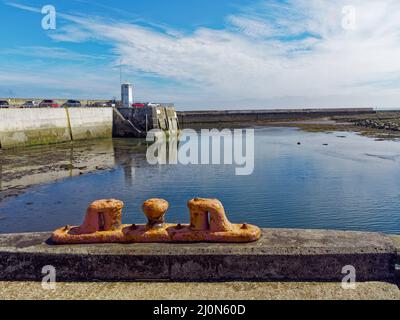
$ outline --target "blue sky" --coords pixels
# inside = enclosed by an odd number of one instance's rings
[[[107,1],[103,0],[41,1],[0,1],[0,37],[6,45],[0,48],[0,96],[75,98],[110,98],[119,96],[119,64],[123,65],[123,80],[135,83],[135,100],[174,102],[179,109],[276,108],[335,107],[398,107],[400,99],[399,81],[400,73],[400,4],[394,0],[354,0],[351,7],[354,11],[354,24],[349,28],[343,25],[347,18],[348,1],[304,0],[161,0]],[[57,11],[57,30],[43,30],[41,8],[50,3]]]

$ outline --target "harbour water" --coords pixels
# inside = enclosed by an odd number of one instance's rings
[[[232,222],[257,224],[262,227],[355,230],[400,234],[400,141],[379,141],[347,132],[310,133],[293,128],[258,127],[255,132],[255,161],[254,174],[247,176],[235,176],[235,165],[170,165],[154,166],[147,163],[146,156],[146,145],[134,139],[99,140],[88,143],[71,143],[55,146],[37,147],[28,149],[0,151],[1,173],[0,233],[49,231],[64,225],[77,225],[81,223],[87,206],[93,199],[114,198],[124,201],[125,206],[123,219],[125,223],[145,223],[145,218],[141,211],[141,205],[145,199],[157,197],[166,199],[171,203],[166,219],[172,222],[187,223],[189,218],[186,202],[193,197],[207,197],[218,198],[224,203],[228,216]]]

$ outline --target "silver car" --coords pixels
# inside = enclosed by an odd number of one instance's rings
[[[30,108],[39,107],[39,103],[35,101],[31,100],[32,101],[25,101],[25,103],[21,106],[25,108]]]

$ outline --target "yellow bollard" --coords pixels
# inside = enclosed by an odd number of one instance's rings
[[[67,226],[56,230],[52,236],[52,241],[56,244],[117,243],[173,243],[186,242],[190,243],[201,242],[228,243],[241,243],[257,241],[261,235],[261,231],[258,227],[248,224],[233,224],[228,220],[222,203],[216,199],[205,199],[195,198],[188,202],[190,214],[190,225],[174,224],[166,224],[164,218],[169,206],[168,201],[161,199],[151,199],[144,202],[142,208],[149,221],[146,225],[121,225],[123,202],[118,200],[99,200],[92,203],[87,210],[83,224],[78,227]]]

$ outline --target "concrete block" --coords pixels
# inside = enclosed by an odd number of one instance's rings
[[[395,280],[396,249],[391,238],[382,234],[370,233],[310,230],[263,229],[263,236],[258,242],[244,244],[116,244],[55,246],[45,242],[51,233],[0,235],[0,280],[40,280],[42,266],[49,265],[56,266],[58,281],[91,281],[95,280],[114,281],[147,280],[192,281],[341,281],[345,275],[341,273],[344,266],[351,265],[355,267],[358,281],[370,281]]]
[[[1,148],[10,148],[15,147],[55,143],[69,141],[71,140],[70,132],[65,110],[63,109],[0,109],[0,140]]]
[[[72,108],[68,109],[64,108],[34,108],[30,109],[0,109],[0,148],[11,148],[15,147],[48,144],[78,140],[100,138],[112,138],[112,133],[113,119],[112,108]]]
[[[65,110],[68,112],[71,128],[72,140],[82,140],[98,138],[112,138],[113,122],[113,113],[112,108],[69,108]]]
[[[397,253],[396,270],[396,276],[399,282],[400,278],[400,235],[391,235],[391,239],[392,239],[396,248]]]

